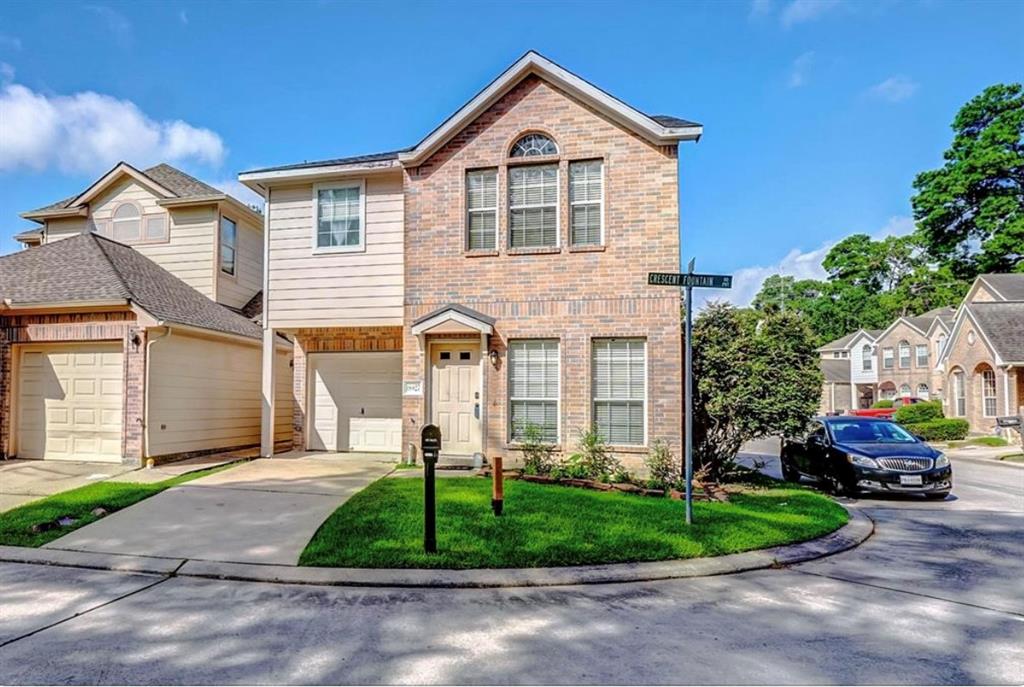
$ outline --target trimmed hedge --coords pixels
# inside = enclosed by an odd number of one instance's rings
[[[931,401],[903,406],[896,410],[894,417],[895,421],[903,425],[918,424],[944,418],[944,415],[941,401]]]
[[[969,425],[967,420],[956,418],[940,418],[918,423],[903,425],[908,431],[928,441],[946,441],[963,439],[968,435]]]
[[[894,407],[894,401],[886,399],[882,399],[875,402],[872,406],[872,408],[877,409],[886,409]]]

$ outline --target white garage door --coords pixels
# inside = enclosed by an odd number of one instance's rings
[[[310,355],[311,420],[310,425],[310,448],[315,450],[348,451],[401,452],[401,388],[402,366],[401,353],[389,352],[322,353]]]
[[[19,389],[17,404],[17,455],[23,458],[121,462],[123,357],[121,344],[96,344],[34,346],[22,348],[18,367]]]

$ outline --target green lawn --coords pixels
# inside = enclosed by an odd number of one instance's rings
[[[91,511],[97,507],[102,507],[110,513],[130,506],[173,486],[235,466],[240,463],[236,462],[181,475],[163,481],[148,484],[110,481],[98,482],[52,495],[23,505],[0,514],[0,545],[39,547],[72,531],[98,520],[103,516],[93,516]],[[72,525],[33,534],[30,528],[37,523],[50,522],[65,516],[69,516],[78,520]]]
[[[686,528],[682,501],[514,481],[505,482],[505,514],[498,519],[490,513],[490,480],[475,478],[438,479],[438,555],[428,555],[422,552],[422,478],[382,478],[354,496],[326,520],[304,550],[299,565],[342,567],[449,568],[557,566],[713,556],[805,540],[831,532],[848,522],[845,509],[819,493],[791,486],[753,490],[733,497],[731,503],[695,502],[693,528]]]
[[[1008,462],[1019,463],[1024,463],[1024,453],[1012,453],[999,456],[999,460]]]
[[[1001,437],[987,436],[982,437],[977,437],[964,440],[949,441],[949,446],[954,447],[958,447],[972,445],[991,447],[1001,447],[1009,445],[1007,441]]]

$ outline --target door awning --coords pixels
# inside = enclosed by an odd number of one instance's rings
[[[422,316],[413,322],[412,331],[413,335],[449,333],[468,333],[477,332],[489,335],[493,333],[494,318],[459,304],[448,304],[441,308]]]

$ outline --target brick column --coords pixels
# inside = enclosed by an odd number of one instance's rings
[[[124,340],[123,430],[122,443],[122,463],[141,466],[145,457],[145,421],[146,368],[147,338],[146,331],[140,328],[132,327],[127,330]]]

